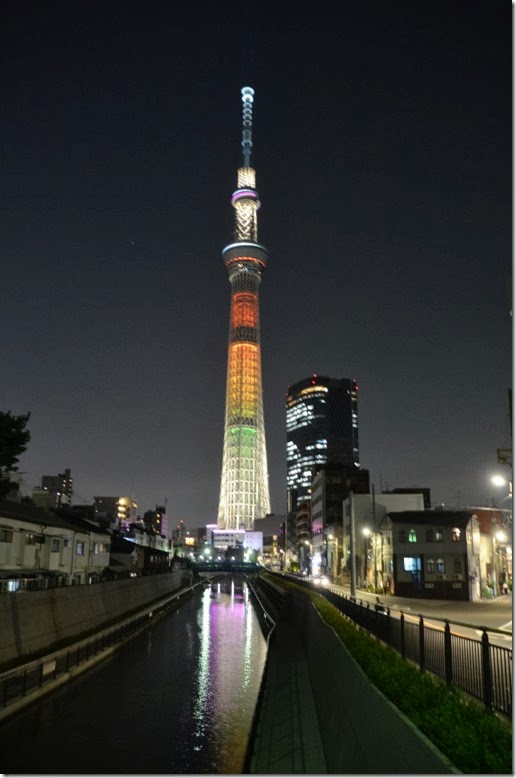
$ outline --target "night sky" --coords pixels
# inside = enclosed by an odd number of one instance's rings
[[[512,9],[509,3],[434,2],[317,3],[311,16],[296,5],[280,4],[281,17],[221,3],[191,4],[191,13],[177,4],[89,2],[63,4],[19,2],[4,10],[0,44],[2,92],[1,127],[2,257],[0,410],[31,414],[31,440],[19,463],[24,494],[30,494],[42,477],[72,469],[75,503],[91,503],[95,495],[134,495],[141,513],[165,502],[173,525],[181,519],[191,528],[216,520],[221,474],[230,286],[220,252],[234,237],[231,198],[241,160],[241,86],[255,88],[252,162],[260,195],[259,238],[271,255],[260,289],[264,405],[272,511],[286,511],[285,396],[288,385],[313,373],[357,379],[361,462],[376,488],[430,486],[433,505],[478,505],[505,495],[490,484],[491,474],[505,470],[497,464],[497,449],[511,446],[508,393],[512,377]]]

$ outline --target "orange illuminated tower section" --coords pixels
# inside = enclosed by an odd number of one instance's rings
[[[224,248],[223,257],[231,286],[231,304],[228,353],[223,460],[218,518],[218,527],[225,529],[253,529],[254,520],[270,514],[270,505],[263,407],[259,313],[259,297],[258,292],[262,274],[267,264],[268,252],[258,241],[257,214],[260,204],[256,188],[256,174],[250,163],[252,144],[252,119],[254,90],[248,86],[241,89],[243,108],[242,145],[243,165],[238,169],[237,186],[231,200],[235,213],[235,241]]]

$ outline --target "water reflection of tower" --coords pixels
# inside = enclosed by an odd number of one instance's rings
[[[258,290],[262,274],[267,264],[268,250],[258,242],[257,212],[260,206],[257,192],[255,171],[250,165],[252,142],[252,117],[254,90],[249,87],[241,89],[243,108],[242,142],[243,164],[238,170],[236,191],[232,194],[232,204],[235,211],[235,241],[224,248],[223,255],[231,286],[231,304],[228,352],[223,459],[217,527],[226,529],[253,528],[255,519],[262,518],[270,513],[270,505],[263,408]]]

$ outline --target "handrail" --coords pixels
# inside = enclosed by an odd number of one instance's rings
[[[458,621],[454,619],[439,617],[410,610],[410,608],[405,609],[401,608],[395,608],[387,604],[383,603],[391,612],[402,613],[408,615],[433,621],[447,622],[471,629],[497,633],[507,636],[512,634],[512,630],[508,630],[492,627],[488,627],[476,624]],[[369,601],[351,597],[351,596],[344,593],[334,587],[328,586],[323,588],[333,592],[335,594],[351,601],[357,601],[361,605],[366,606],[369,604],[375,605],[375,603],[369,603]]]
[[[267,609],[261,600],[257,593],[255,589],[252,585],[247,575],[244,575],[245,579],[248,586],[252,594],[258,603],[263,612],[266,617],[266,619],[272,623],[272,625],[267,634],[266,639],[268,645],[271,636],[276,627],[276,622]]]

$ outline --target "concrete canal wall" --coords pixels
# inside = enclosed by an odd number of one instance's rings
[[[33,592],[17,592],[0,595],[0,664],[15,659],[21,659],[35,652],[49,650],[60,641],[74,638],[121,618],[135,609],[142,607],[191,584],[192,573],[181,570],[163,574],[87,585],[65,587]]]

